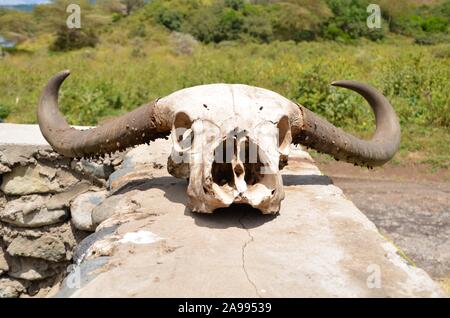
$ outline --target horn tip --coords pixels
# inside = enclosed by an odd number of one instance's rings
[[[340,80],[336,81],[333,81],[331,84],[332,86],[343,87],[347,86],[348,84],[352,82],[353,81],[345,80]]]
[[[68,76],[72,73],[71,72],[69,69],[67,69],[62,71],[58,74],[61,76],[67,77]]]

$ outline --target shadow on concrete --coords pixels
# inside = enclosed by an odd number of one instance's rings
[[[196,225],[204,227],[219,229],[224,229],[232,227],[250,229],[258,227],[275,219],[278,214],[274,215],[265,215],[259,210],[248,205],[238,204],[234,204],[229,207],[216,209],[212,214],[193,213],[187,208],[185,208],[184,214],[194,219]],[[130,181],[125,185],[113,192],[113,195],[120,195],[132,191],[145,191],[154,188],[164,191],[164,196],[172,202],[187,205],[187,197],[186,190],[188,181],[170,176],[164,176],[153,178],[144,178]],[[334,183],[329,177],[321,175],[283,175],[283,182],[285,186],[306,185],[329,185]]]
[[[213,214],[206,214],[191,212],[187,207],[185,210],[185,215],[192,217],[194,220],[196,225],[215,229],[238,228],[252,229],[260,226],[275,219],[279,214],[275,214],[266,215],[262,214],[260,210],[254,208],[249,205],[241,204],[234,204],[229,207],[216,209]]]
[[[282,176],[284,186],[308,185],[329,185],[333,184],[333,182],[331,178],[327,176],[323,175],[296,175],[288,174]]]
[[[186,205],[187,201],[187,196],[186,192],[187,184],[186,180],[180,179],[170,176],[162,176],[164,177],[149,178],[145,178],[133,180],[124,185],[113,192],[112,195],[118,195],[125,194],[132,191],[145,191],[154,188],[164,191],[164,196],[170,201],[176,203],[181,203]]]

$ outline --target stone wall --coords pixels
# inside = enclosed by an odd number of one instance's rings
[[[96,160],[72,159],[65,158],[52,151],[48,145],[0,145],[0,297],[44,296],[52,286],[64,277],[71,262],[75,246],[94,229],[89,211],[106,197],[106,188],[108,178],[122,160],[120,154]]]

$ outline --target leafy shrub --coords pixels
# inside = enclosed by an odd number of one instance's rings
[[[351,74],[352,65],[348,65],[344,60],[337,61],[342,64],[338,67],[331,65],[329,61],[320,60],[315,62],[303,70],[299,77],[295,99],[313,111],[323,116],[336,125],[345,127],[355,125],[360,129],[365,129],[372,126],[372,117],[368,108],[363,106],[362,99],[356,94],[341,88],[336,88],[330,85],[331,79],[340,75],[332,75],[341,72],[337,68],[346,67]]]
[[[78,49],[85,47],[95,47],[98,42],[98,37],[92,29],[70,29],[65,26],[61,26],[58,32],[55,40],[51,46],[50,49],[54,51],[68,51]]]
[[[112,15],[112,22],[115,23],[121,20],[122,18],[122,14],[121,14],[114,12]]]
[[[219,30],[220,19],[218,13],[213,11],[221,9],[214,7],[212,8],[202,8],[194,12],[190,19],[184,23],[183,27],[183,31],[191,34],[200,41],[206,43],[215,42],[219,42],[224,39]]]
[[[448,24],[448,19],[444,18],[445,17],[429,16],[431,17],[427,17],[423,18],[421,25],[420,25],[423,31],[428,32],[444,32],[447,30]]]
[[[414,41],[416,44],[423,45],[435,45],[441,43],[450,43],[450,36],[445,34],[421,34],[414,37]]]
[[[34,34],[37,30],[37,26],[30,13],[21,12],[17,12],[10,10],[11,12],[6,13],[0,16],[0,33],[12,32],[19,34],[23,36],[30,36]]]
[[[157,14],[157,21],[164,26],[170,30],[174,31],[178,31],[182,28],[181,27],[183,21],[183,18],[181,14],[175,10],[166,9],[165,7],[161,7],[160,11]]]
[[[9,107],[3,104],[0,104],[0,122],[1,122],[6,118],[8,117],[11,111]]]
[[[147,33],[145,24],[141,23],[131,27],[131,29],[128,34],[129,39],[130,38],[137,37],[146,37]]]
[[[303,40],[311,40],[315,38],[324,16],[331,16],[330,12],[323,1],[291,0],[279,3],[277,2],[255,3],[242,0],[213,0],[207,5],[194,1],[173,0],[169,1],[154,0],[146,8],[147,16],[151,17],[158,23],[173,31],[179,31],[191,34],[199,40],[205,43],[237,40],[242,39],[267,43],[275,39],[302,41]]]
[[[145,2],[144,0],[120,0],[120,3],[125,7],[125,11],[124,9],[126,15],[130,15],[134,10],[139,9],[139,8],[144,6]]]
[[[96,83],[85,83],[78,86],[76,90],[69,90],[64,92],[62,105],[62,109],[68,117],[77,122],[82,122],[87,125],[96,125],[99,119],[109,116],[113,114],[123,107],[123,98],[122,93],[118,92],[112,81],[103,81]]]
[[[190,5],[189,1],[177,0],[153,0],[150,4],[146,6],[144,15],[148,18],[152,19],[155,22],[164,26],[168,29],[172,31],[180,31],[182,24],[186,17],[187,12],[190,10]]]
[[[445,88],[448,84],[450,76],[448,68],[441,68],[433,56],[425,56],[419,53],[404,55],[385,64],[381,71],[384,74],[382,84],[382,90],[389,98],[398,103],[397,109],[402,123],[408,125],[435,125],[443,127],[450,128],[450,91]]]
[[[198,43],[192,35],[183,33],[176,32],[172,32],[170,36],[170,40],[176,55],[192,55],[194,51],[194,50]]]
[[[364,0],[326,0],[334,16],[322,25],[322,36],[328,39],[335,40],[346,41],[363,37],[369,38],[371,40],[378,40],[384,38],[384,33],[383,29],[369,29],[366,22],[368,15],[366,10],[369,2]]]
[[[413,10],[406,11],[392,18],[392,26],[391,30],[408,36],[413,36],[417,44],[423,44],[428,45],[446,41],[449,27],[450,7],[450,2],[448,0],[432,7],[428,6],[421,6]]]
[[[281,40],[292,40],[297,42],[307,40],[312,40],[319,36],[321,24],[331,17],[332,13],[324,1],[313,1],[291,0],[292,1],[281,2],[275,5],[272,12],[273,18],[272,22],[274,30],[275,38]]]

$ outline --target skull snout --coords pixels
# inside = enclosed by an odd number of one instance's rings
[[[231,117],[220,125],[213,121],[205,119],[192,120],[185,112],[179,112],[173,125],[172,136],[173,147],[171,155],[168,160],[168,169],[171,174],[177,177],[187,178],[189,182],[187,192],[189,200],[188,205],[192,211],[211,213],[218,208],[228,207],[232,204],[248,204],[265,214],[278,212],[284,195],[282,180],[279,170],[280,156],[284,155],[284,148],[279,145],[278,140],[283,141],[288,134],[285,130],[282,138],[278,138],[278,131],[281,124],[275,125],[273,121],[263,121],[255,127],[249,126]]]
[[[237,137],[239,136],[229,136],[215,149],[214,160],[212,165],[211,174],[213,182],[212,187],[214,194],[228,204],[234,203],[249,204],[256,208],[260,208],[266,202],[271,200],[277,190],[281,188],[278,176],[278,169],[273,170],[273,166],[268,159],[269,155],[247,136]]]

